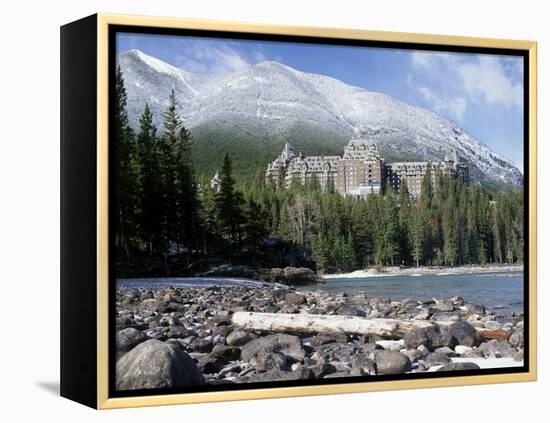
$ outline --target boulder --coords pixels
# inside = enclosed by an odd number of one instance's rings
[[[524,334],[523,330],[517,330],[512,333],[512,334],[509,339],[509,341],[514,347],[521,348],[524,346]]]
[[[211,355],[215,357],[219,357],[232,361],[237,360],[240,356],[241,352],[239,347],[220,345],[215,345],[212,350]]]
[[[314,348],[316,348],[322,345],[339,342],[343,342],[343,343],[347,342],[347,337],[344,333],[340,335],[316,335],[311,338],[310,345]]]
[[[517,352],[516,348],[506,341],[494,339],[487,342],[483,342],[476,351],[486,357],[494,357],[498,358],[503,357],[513,357]]]
[[[294,292],[290,292],[285,295],[284,299],[287,304],[298,306],[302,304],[306,303],[306,298],[304,295],[298,294]]]
[[[441,353],[437,352],[433,352],[428,355],[425,360],[431,366],[448,364],[451,361],[448,355]]]
[[[301,361],[305,356],[305,352],[300,338],[296,336],[278,333],[258,338],[249,342],[241,347],[241,359],[248,362],[261,352],[265,352],[269,353],[274,352],[279,352],[295,361]]]
[[[447,330],[439,326],[435,325],[427,328],[420,328],[405,334],[404,341],[407,349],[413,349],[417,348],[421,345],[423,345],[431,351],[441,347],[446,347],[453,348],[457,343],[455,339],[451,336]]]
[[[197,352],[206,353],[211,351],[213,347],[213,342],[210,340],[206,340],[202,338],[197,337],[191,341],[188,347],[189,351]]]
[[[315,378],[322,378],[337,371],[335,366],[329,363],[322,363],[309,367],[313,372],[315,376]]]
[[[336,314],[341,315],[363,317],[367,316],[365,311],[358,308],[352,306],[348,304],[345,304],[341,306],[336,310]]]
[[[314,271],[308,268],[298,267],[285,267],[284,272],[285,282],[292,285],[322,284],[324,283],[324,279],[316,274]]]
[[[352,358],[351,364],[352,368],[351,375],[355,376],[372,375],[376,375],[376,369],[375,362],[371,359],[363,355],[357,355]]]
[[[478,346],[480,341],[479,336],[476,329],[469,323],[465,321],[461,321],[455,323],[450,326],[449,330],[449,334],[456,340],[456,344],[472,347]]]
[[[241,346],[259,337],[253,333],[243,330],[234,330],[226,336],[226,340],[227,345],[234,346]]]
[[[400,374],[405,373],[411,370],[411,363],[409,359],[406,355],[399,352],[389,351],[382,351],[376,352],[375,361],[377,373],[382,375],[389,374]]]
[[[222,357],[214,356],[211,354],[206,354],[197,358],[197,367],[200,372],[206,374],[214,374],[220,372],[223,367],[228,363],[228,360]]]
[[[474,370],[479,370],[480,368],[477,364],[469,362],[459,362],[455,363],[449,363],[438,369],[438,371],[453,371]]]
[[[116,334],[116,341],[117,351],[121,352],[125,352],[129,351],[136,346],[149,338],[146,335],[134,328],[129,327],[121,330]]]
[[[261,351],[251,359],[250,364],[254,365],[257,371],[264,372],[276,370],[283,371],[287,371],[291,370],[287,357],[284,354],[276,352],[269,352]]]
[[[141,343],[117,361],[116,366],[116,390],[153,389],[194,386],[203,384],[203,378],[195,363],[182,346],[176,342],[166,343],[156,340],[148,340]]]

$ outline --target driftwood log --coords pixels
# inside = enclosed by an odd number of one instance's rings
[[[407,320],[380,318],[366,318],[349,316],[331,315],[296,314],[243,312],[235,312],[232,319],[235,325],[246,330],[309,334],[320,334],[333,335],[342,334],[365,335],[376,335],[388,338],[401,338],[407,332],[421,328],[431,327],[434,323],[423,320]]]

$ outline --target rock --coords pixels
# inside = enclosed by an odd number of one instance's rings
[[[222,368],[219,372],[220,375],[225,375],[229,373],[233,373],[237,374],[241,372],[242,368],[240,364],[238,363],[232,363]]]
[[[480,341],[479,336],[476,329],[469,323],[465,321],[461,321],[455,323],[450,326],[449,330],[449,334],[455,339],[457,344],[472,347],[478,346]]]
[[[443,365],[448,363],[451,361],[448,355],[436,352],[434,352],[429,354],[426,358],[426,362],[431,366],[439,365]]]
[[[510,338],[511,334],[511,332],[506,330],[481,330],[479,333],[480,336],[485,339],[489,339],[506,340]]]
[[[376,368],[374,360],[371,359],[363,355],[357,355],[352,358],[351,365],[352,368],[351,375],[355,376],[372,375],[376,375]]]
[[[352,306],[348,304],[345,304],[341,306],[336,310],[336,314],[341,315],[356,316],[361,317],[365,317],[366,315],[365,311],[358,308]]]
[[[486,329],[498,331],[498,330],[502,329],[502,325],[500,322],[494,321],[485,321],[483,324]]]
[[[416,349],[409,349],[404,352],[404,353],[410,359],[411,363],[415,363],[416,362],[424,357],[424,355],[420,350]]]
[[[197,358],[197,367],[200,372],[206,374],[214,374],[220,372],[221,370],[228,362],[226,358],[214,356],[210,354],[206,354]]]
[[[462,355],[470,351],[472,351],[472,347],[461,345],[457,345],[454,350],[458,355]]]
[[[518,352],[512,345],[505,341],[501,340],[494,339],[487,342],[484,342],[478,347],[477,352],[482,354],[486,357],[494,357],[498,358],[503,357],[512,357]]]
[[[421,345],[416,348],[417,352],[418,351],[423,355],[421,356],[426,357],[430,352],[428,348],[424,345]]]
[[[250,364],[254,365],[258,371],[262,372],[275,370],[286,371],[291,370],[287,357],[283,354],[278,352],[269,352],[261,351],[250,360]]]
[[[308,268],[286,267],[284,270],[284,276],[286,280],[286,283],[293,285],[324,284],[324,279],[316,274],[312,270]]]
[[[404,338],[404,342],[407,349],[413,349],[417,348],[421,345],[423,345],[431,351],[441,347],[446,347],[453,348],[457,341],[451,336],[447,330],[436,325],[426,328],[422,328],[406,333]]]
[[[313,379],[315,378],[315,375],[311,369],[302,367],[298,369],[293,371],[289,371],[273,370],[268,372],[262,373],[258,373],[250,376],[248,380],[249,382],[282,381],[302,380]]]
[[[514,346],[518,348],[523,348],[524,346],[524,334],[523,330],[517,330],[512,333],[512,334],[509,339],[509,342]]]
[[[159,309],[165,305],[161,302],[160,302],[153,298],[150,298],[142,300],[141,305],[144,308],[151,311],[159,311]]]
[[[165,335],[169,338],[181,339],[186,337],[189,336],[189,333],[185,327],[181,326],[171,326]]]
[[[460,320],[460,318],[457,314],[453,313],[443,312],[433,314],[429,319],[438,322],[455,322]]]
[[[438,348],[433,352],[445,355],[449,357],[454,357],[458,354],[456,352],[448,347],[440,347],[442,348]]]
[[[283,300],[286,294],[290,292],[291,291],[287,288],[277,288],[279,289],[274,289],[271,294],[272,296],[273,301],[277,302]],[[283,273],[282,269],[278,269],[281,273],[281,278],[283,277]],[[271,271],[275,270],[277,269],[271,269],[273,270]]]
[[[298,306],[302,304],[306,303],[306,298],[304,295],[298,294],[294,292],[290,292],[286,294],[284,298],[286,303],[292,305]]]
[[[422,345],[426,346],[428,342],[428,338],[425,329],[416,329],[418,330],[411,331],[405,334],[404,338],[404,342],[407,349],[415,349]]]
[[[211,355],[215,357],[219,357],[232,361],[237,360],[240,356],[241,352],[240,348],[232,346],[215,345],[212,350]]]
[[[453,301],[447,300],[449,301],[439,301],[430,307],[432,310],[442,312],[452,312],[454,309],[454,305]]]
[[[438,371],[454,371],[475,370],[479,370],[480,368],[477,364],[469,362],[459,362],[455,363],[449,363],[438,369]]]
[[[429,319],[431,315],[429,312],[425,311],[424,311],[417,314],[413,317],[415,321],[416,320],[427,320]]]
[[[399,351],[405,347],[405,344],[404,340],[378,340],[380,341],[376,341],[376,344],[383,348],[383,349],[391,351]]]
[[[116,344],[118,352],[125,352],[129,351],[136,346],[142,342],[143,342],[149,338],[141,332],[134,328],[129,327],[119,331],[116,335]]]
[[[178,343],[166,343],[156,340],[148,340],[141,343],[117,361],[116,366],[116,390],[153,389],[194,386],[203,384],[203,378],[192,359]]]
[[[471,304],[468,306],[467,315],[484,315],[485,313],[485,307],[482,305],[475,304]]]
[[[347,336],[343,334],[341,335],[316,335],[311,338],[310,345],[314,348],[316,348],[322,345],[339,342],[343,343],[347,342]]]
[[[524,351],[523,349],[519,351],[513,356],[513,359],[516,361],[523,361],[524,359]]]
[[[253,333],[243,330],[234,330],[226,336],[226,341],[227,345],[234,346],[241,346],[259,337]]]
[[[376,352],[375,361],[377,373],[382,375],[389,374],[400,374],[405,373],[411,370],[411,363],[409,359],[406,355],[399,352],[387,351],[382,351]]]
[[[301,361],[305,356],[305,352],[303,348],[301,339],[299,337],[292,335],[278,333],[258,338],[249,342],[241,347],[241,358],[245,361],[249,361],[260,352],[264,352],[268,353],[273,352],[281,352],[295,361]]]
[[[206,340],[202,338],[196,338],[192,340],[188,347],[189,351],[206,353],[211,351],[213,347],[213,344],[211,340]]]
[[[321,363],[323,364],[318,364],[309,368],[313,371],[314,374],[316,379],[322,378],[328,375],[336,372],[336,370],[335,366],[329,363]]]

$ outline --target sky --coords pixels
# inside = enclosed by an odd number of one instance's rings
[[[117,54],[132,49],[137,49],[188,72],[206,74],[229,73],[268,60],[277,61],[300,71],[331,76],[351,85],[386,94],[406,103],[431,110],[457,123],[471,134],[502,156],[512,161],[523,171],[523,58],[515,56],[506,56],[365,47],[333,46],[313,44],[223,39],[196,37],[118,33],[117,38]]]

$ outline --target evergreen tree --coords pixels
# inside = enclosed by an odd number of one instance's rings
[[[160,194],[159,188],[161,184],[160,160],[156,135],[156,128],[153,124],[153,116],[147,103],[140,119],[140,130],[137,137],[137,148],[139,160],[139,166],[140,170],[139,175],[140,199],[140,228],[141,236],[150,255],[161,252],[160,248],[161,240],[159,236],[161,232],[160,218],[161,214],[159,208],[162,201]]]
[[[129,125],[126,107],[127,103],[127,95],[123,75],[119,65],[116,70],[115,77],[114,119],[115,133],[115,160],[117,164],[115,168],[116,191],[116,206],[117,216],[115,244],[120,257],[126,260],[130,258],[135,248],[134,243],[138,230],[137,225],[138,203],[138,169],[136,149],[134,134]]]
[[[221,180],[219,192],[215,196],[215,201],[217,214],[218,228],[224,239],[234,242],[240,242],[241,236],[241,226],[243,222],[243,213],[242,209],[243,197],[234,189],[235,183],[232,174],[232,162],[230,156],[226,154],[223,164],[220,176]]]

